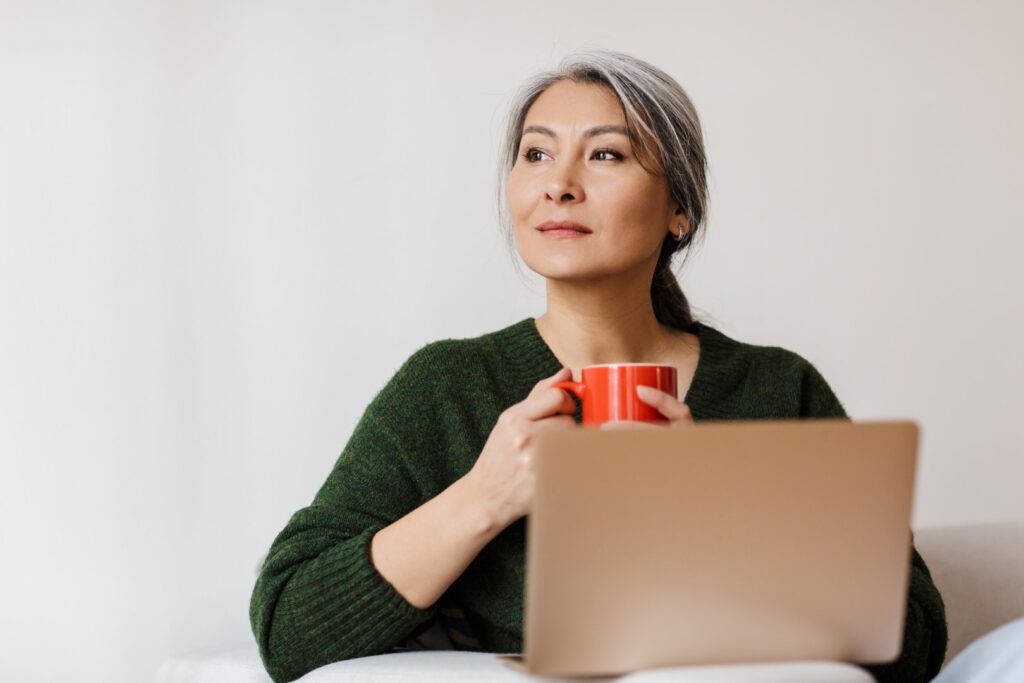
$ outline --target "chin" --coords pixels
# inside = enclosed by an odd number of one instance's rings
[[[557,255],[547,254],[541,255],[531,254],[525,255],[521,254],[521,258],[530,270],[547,279],[563,281],[582,280],[589,280],[609,274],[608,267],[602,267],[591,259],[583,259],[576,256],[564,254]]]

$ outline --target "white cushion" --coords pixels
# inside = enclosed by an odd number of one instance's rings
[[[368,683],[385,680],[391,683],[438,682],[467,682],[524,683],[537,680],[579,683],[580,678],[536,677],[516,671],[501,663],[494,654],[459,651],[412,651],[386,654],[337,662],[320,668],[299,679],[304,683]],[[866,671],[853,665],[831,662],[776,662],[774,663],[663,668],[647,670],[616,677],[587,677],[587,683],[614,681],[628,683],[873,683],[873,679]]]
[[[199,654],[167,660],[160,667],[156,676],[156,683],[273,683],[261,661],[256,644],[207,655]]]
[[[513,670],[498,660],[496,654],[459,651],[405,651],[341,661],[318,668],[299,679],[303,683],[475,683],[479,682],[510,683],[569,681],[579,683],[579,678],[536,677]],[[664,668],[641,671],[617,677],[587,677],[585,682],[617,681],[621,683],[874,683],[872,677],[864,670],[854,665],[834,662],[774,662],[768,663]],[[206,658],[188,658],[166,662],[158,672],[157,683],[270,683],[254,644],[251,648],[233,650]]]

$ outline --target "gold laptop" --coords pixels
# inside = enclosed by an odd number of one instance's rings
[[[531,444],[536,460],[536,498],[528,520],[523,654],[500,657],[510,667],[536,674],[569,676],[619,674],[641,669],[685,665],[802,660],[885,663],[900,655],[911,554],[910,522],[919,433],[918,424],[908,421],[851,422],[845,419],[706,422],[674,428],[605,431],[592,427],[556,429],[538,433]]]

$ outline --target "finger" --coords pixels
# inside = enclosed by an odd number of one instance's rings
[[[558,414],[573,415],[577,409],[571,394],[560,388],[548,386],[548,387],[534,391],[522,402],[522,409],[524,417],[535,421]]]
[[[553,384],[560,381],[567,381],[572,380],[571,369],[562,367],[558,372],[537,382],[526,398],[522,400],[517,408],[517,412],[524,418],[531,421],[540,419],[558,411],[564,397],[556,394],[568,394],[560,389],[556,392],[551,391]],[[538,403],[537,397],[548,394],[547,400]],[[556,400],[555,406],[551,406],[552,400]],[[550,397],[556,395],[556,399]]]
[[[637,386],[637,394],[640,399],[657,410],[672,422],[693,422],[692,415],[689,407],[672,396],[653,387]]]
[[[561,381],[572,380],[571,369],[563,367],[555,374],[541,380],[534,386],[534,390],[539,390],[550,386],[557,382]]]

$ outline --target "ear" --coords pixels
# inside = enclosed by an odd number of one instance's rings
[[[689,219],[684,214],[682,207],[675,203],[676,207],[672,218],[670,222],[669,231],[675,235],[678,228],[678,224],[682,222],[682,232],[685,233],[689,232],[690,228]]]

